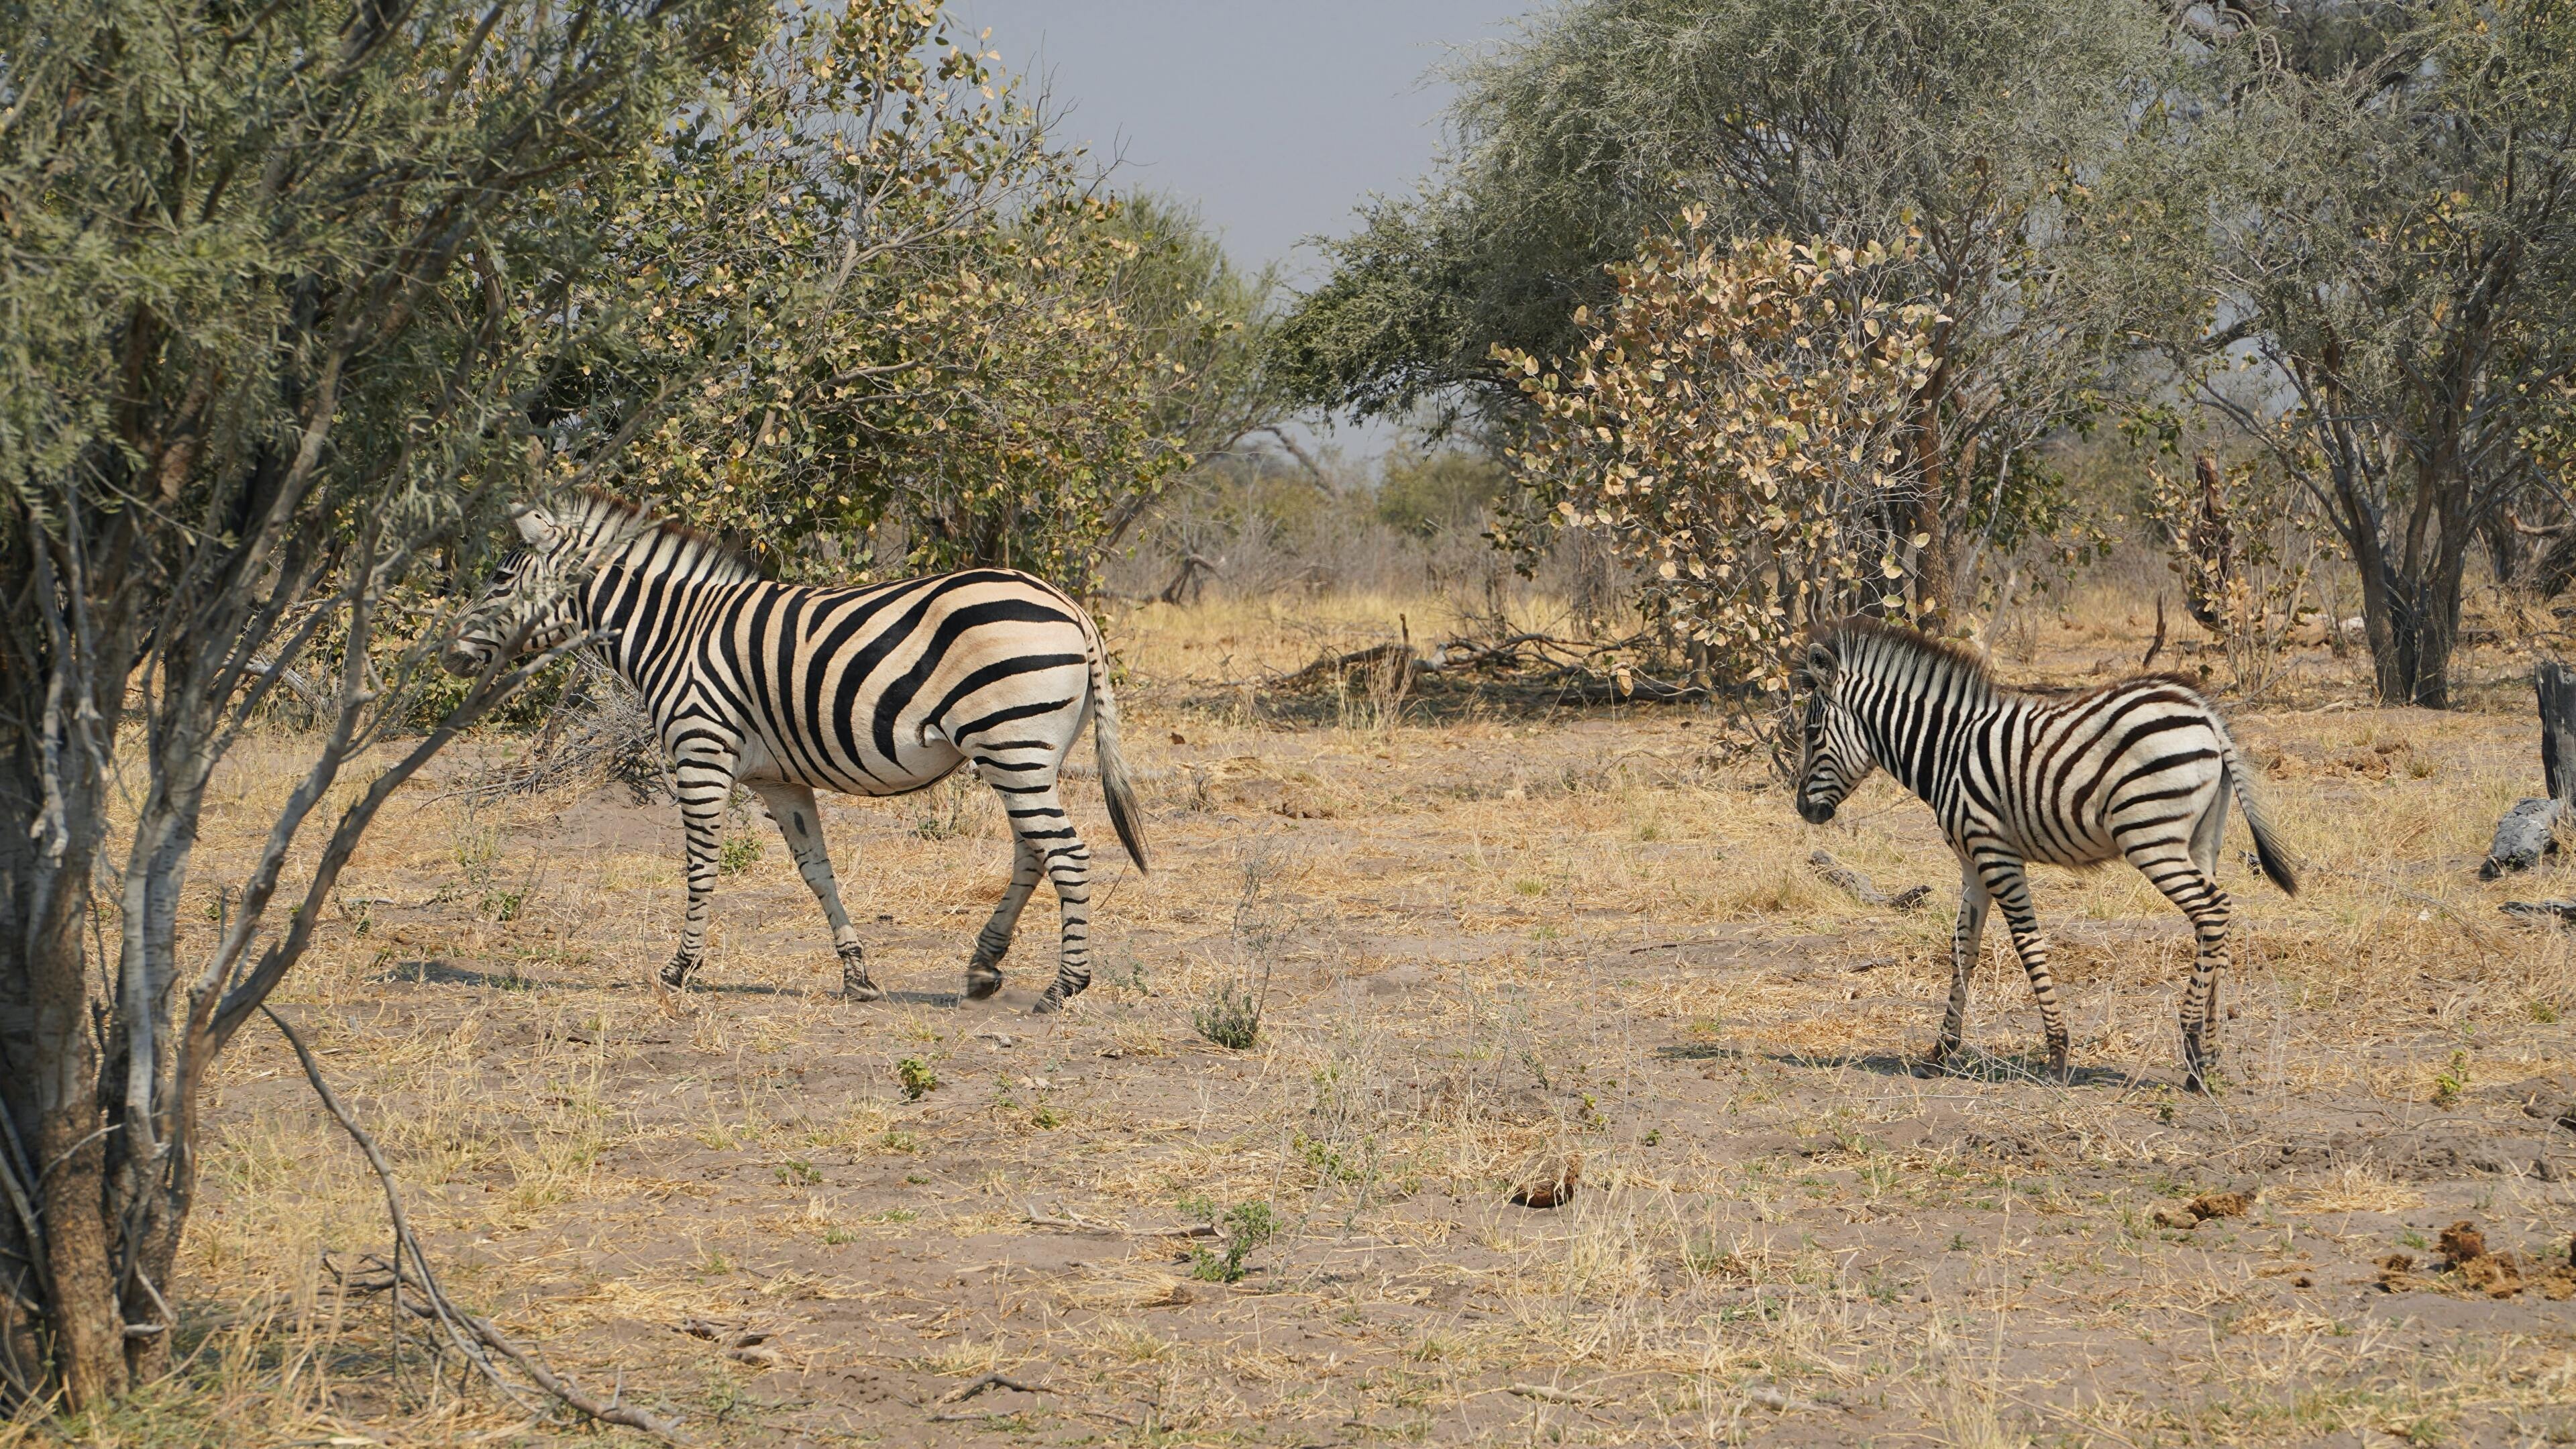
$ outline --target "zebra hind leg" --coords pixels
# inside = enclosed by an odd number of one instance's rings
[[[1055,780],[1047,779],[1003,788],[1018,847],[1033,856],[1053,888],[1060,905],[1061,927],[1058,975],[1034,1008],[1041,1013],[1054,1012],[1089,985],[1091,977],[1089,941],[1090,853],[1071,822]]]
[[[824,910],[842,970],[842,993],[849,999],[863,1002],[881,999],[884,993],[871,981],[865,966],[864,945],[840,898],[813,790],[807,785],[752,781],[751,786],[771,812],[802,876]]]
[[[1964,1035],[1972,974],[1980,952],[1982,934],[1991,899],[1973,863],[1963,856],[1960,909],[1953,935],[1953,980],[1940,1034],[1927,1057],[1927,1065],[1936,1068],[1960,1048]]]
[[[2157,842],[2131,851],[2128,858],[2193,924],[2196,946],[2193,974],[2181,1008],[2180,1025],[2188,1090],[2209,1092],[2219,1056],[2215,1022],[2220,983],[2230,963],[2228,937],[2231,915],[2231,900],[2208,873],[2175,842]]]
[[[1042,874],[1042,860],[1027,840],[1015,834],[1014,869],[1012,879],[994,913],[977,936],[974,953],[968,966],[964,995],[969,999],[985,999],[999,990],[1004,980],[999,965],[1009,950],[1023,910]],[[1016,827],[1019,810],[1030,808],[1014,803],[1010,807]]]
[[[2070,1076],[2070,1039],[2050,967],[2047,941],[2039,929],[2023,863],[2018,857],[1989,852],[1978,863],[1988,893],[2003,911],[2017,953],[2029,979],[2042,1022],[2048,1072],[2053,1080],[2064,1082]]]

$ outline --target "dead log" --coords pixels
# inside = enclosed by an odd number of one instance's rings
[[[2576,804],[2576,669],[2557,661],[2542,661],[2535,669],[2534,685],[2541,732],[2541,753],[2547,796],[2519,799],[2497,823],[2488,856],[2479,869],[2479,879],[2492,881],[2507,872],[2525,870],[2558,851],[2555,828]]]
[[[1827,852],[1819,850],[1811,853],[1810,864],[1827,883],[1834,885],[1867,905],[1888,907],[1902,911],[1917,908],[1930,896],[1932,888],[1927,884],[1911,887],[1891,897],[1878,890],[1867,876],[1839,863]]]

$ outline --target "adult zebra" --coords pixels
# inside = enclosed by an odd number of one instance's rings
[[[799,587],[765,581],[732,550],[602,492],[583,491],[558,512],[531,506],[514,515],[526,547],[508,559],[443,656],[452,673],[477,674],[502,648],[543,649],[592,631],[606,660],[644,695],[675,769],[686,835],[687,907],[681,942],[659,980],[677,990],[702,961],[721,816],[735,783],[747,784],[764,801],[829,922],[849,998],[881,997],[865,968],[863,945],[840,900],[813,791],[889,796],[927,787],[970,760],[1001,797],[1016,841],[1013,879],[975,943],[965,995],[986,998],[1001,987],[1000,963],[1042,871],[1062,910],[1058,975],[1037,1006],[1051,1012],[1089,984],[1089,853],[1063,804],[1059,774],[1088,716],[1111,823],[1140,870],[1146,867],[1141,815],[1118,751],[1116,711],[1099,630],[1075,601],[1031,575],[989,567],[866,587]]]
[[[1953,940],[1953,982],[1941,1033],[1930,1057],[1936,1063],[1958,1048],[1964,1028],[1969,982],[1990,901],[2001,906],[2039,1005],[2051,1071],[2064,1078],[2069,1042],[2029,893],[2025,861],[2086,868],[2124,857],[2191,919],[2198,949],[2180,1017],[2189,1086],[2201,1091],[2216,1060],[2217,981],[2228,962],[2229,899],[2213,878],[2231,791],[2245,812],[2262,873],[2292,895],[2298,884],[2249,788],[2242,763],[2220,718],[2190,684],[2170,676],[2143,676],[2067,698],[2034,698],[2000,689],[1974,655],[1906,629],[1864,619],[1849,619],[1811,632],[1796,684],[1807,696],[1796,786],[1796,809],[1809,823],[1825,824],[1856,785],[1881,765],[1931,806],[1962,865],[1962,901]]]

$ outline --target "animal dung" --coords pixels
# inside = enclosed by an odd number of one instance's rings
[[[2206,1194],[2196,1197],[2187,1205],[2190,1212],[2198,1219],[2243,1217],[2249,1213],[2253,1199],[2246,1193],[2227,1191]]]
[[[1544,1160],[1523,1176],[1509,1199],[1517,1205],[1534,1209],[1551,1209],[1561,1206],[1573,1196],[1579,1181],[1582,1160],[1579,1153],[1567,1153],[1563,1157]]]
[[[2488,1255],[2488,1249],[2482,1234],[2470,1220],[2460,1220],[2445,1228],[2439,1236],[2438,1245],[2444,1255],[2454,1266]]]
[[[2184,1204],[2161,1204],[2150,1214],[2156,1226],[2185,1231],[2195,1230],[2201,1222],[2217,1218],[2243,1217],[2250,1211],[2253,1198],[2242,1192],[2226,1191],[2203,1194]]]

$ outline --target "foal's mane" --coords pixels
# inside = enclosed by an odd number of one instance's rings
[[[1907,656],[1928,663],[1935,673],[1965,684],[1964,693],[1991,696],[2015,692],[1996,682],[1984,657],[1960,643],[1937,639],[1912,628],[1865,616],[1851,616],[1814,630],[1816,639],[1834,652],[1838,668],[1859,656]]]
[[[763,578],[764,570],[737,547],[714,534],[692,525],[660,516],[642,504],[595,485],[583,485],[575,492],[585,503],[609,511],[640,530],[652,530],[695,546],[701,553],[729,564],[747,578]]]

